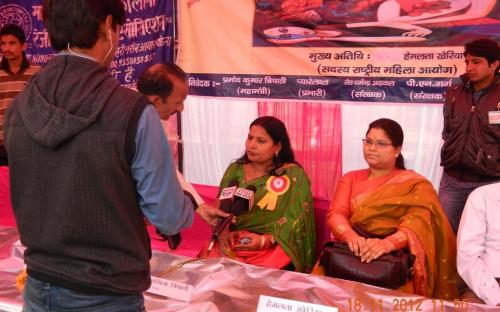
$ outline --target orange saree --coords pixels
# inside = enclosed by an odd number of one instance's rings
[[[415,273],[411,284],[404,285],[400,290],[430,297],[446,299],[457,298],[456,243],[456,239],[438,200],[437,195],[432,185],[427,179],[411,170],[396,170],[385,176],[368,180],[368,170],[360,170],[346,174],[340,182],[328,214],[328,221],[333,233],[338,240],[344,241],[346,237],[352,233],[351,224],[358,224],[370,232],[379,235],[388,235],[396,231],[400,235],[404,235],[410,252],[416,256],[415,267]]]

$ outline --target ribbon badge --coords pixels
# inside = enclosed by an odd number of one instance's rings
[[[266,188],[267,192],[263,198],[259,201],[257,205],[262,209],[266,208],[268,210],[272,211],[275,209],[277,201],[279,196],[287,192],[290,186],[290,182],[289,178],[285,175],[281,176],[273,176],[269,177],[266,183]]]

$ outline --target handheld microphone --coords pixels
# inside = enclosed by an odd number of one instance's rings
[[[233,179],[226,188],[222,189],[221,193],[219,197],[219,201],[220,203],[219,208],[223,211],[230,214],[230,210],[233,202],[233,198],[238,188],[239,183],[237,179]]]
[[[234,179],[229,182],[228,187],[224,188],[221,192],[219,199],[219,208],[226,213],[230,213],[231,208],[233,201],[234,196],[239,184],[238,180]],[[214,245],[215,241],[222,231],[220,230],[221,226],[225,219],[230,218],[228,217],[223,219],[219,218],[217,223],[214,228],[212,237],[207,250],[207,255],[210,253]]]
[[[231,208],[231,212],[236,216],[248,211],[253,207],[254,201],[254,193],[256,192],[256,188],[254,185],[250,185],[245,188],[238,188],[235,193],[234,200],[233,204]]]
[[[256,191],[256,186],[250,185],[245,188],[237,188],[234,194],[234,200],[228,212],[230,215],[224,219],[220,219],[220,221],[214,229],[212,237],[209,246],[207,250],[207,255],[209,255],[213,247],[215,242],[223,231],[229,225],[231,221],[234,216],[238,216],[245,212],[249,211],[249,210],[253,205],[254,192]]]

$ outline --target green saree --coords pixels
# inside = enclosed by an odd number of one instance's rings
[[[290,185],[287,191],[278,196],[274,209],[269,205],[262,208],[257,205],[269,192],[266,183],[271,176],[269,175],[246,181],[242,164],[233,163],[227,169],[220,183],[219,192],[235,179],[239,182],[239,187],[244,188],[253,184],[256,188],[254,204],[250,211],[239,216],[236,223],[232,226],[232,230],[237,231],[245,230],[259,234],[267,234],[272,235],[276,242],[291,259],[296,271],[303,272],[310,272],[315,260],[315,230],[313,201],[308,177],[302,168],[298,166],[291,166],[277,170],[280,175],[288,177]]]

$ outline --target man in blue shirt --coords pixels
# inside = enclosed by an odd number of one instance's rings
[[[140,93],[146,95],[155,108],[162,121],[167,139],[170,140],[167,129],[168,129],[167,121],[170,116],[183,111],[184,107],[184,102],[187,96],[188,90],[188,86],[186,81],[187,77],[186,73],[178,66],[172,63],[159,63],[147,67],[138,79],[137,88]],[[193,198],[200,208],[204,208],[208,206],[198,194],[191,184],[187,182],[180,172],[176,170],[178,179],[183,189],[193,196]],[[178,144],[178,139],[174,139],[174,144]],[[206,209],[212,209],[210,206]],[[200,209],[202,212],[204,209]]]

